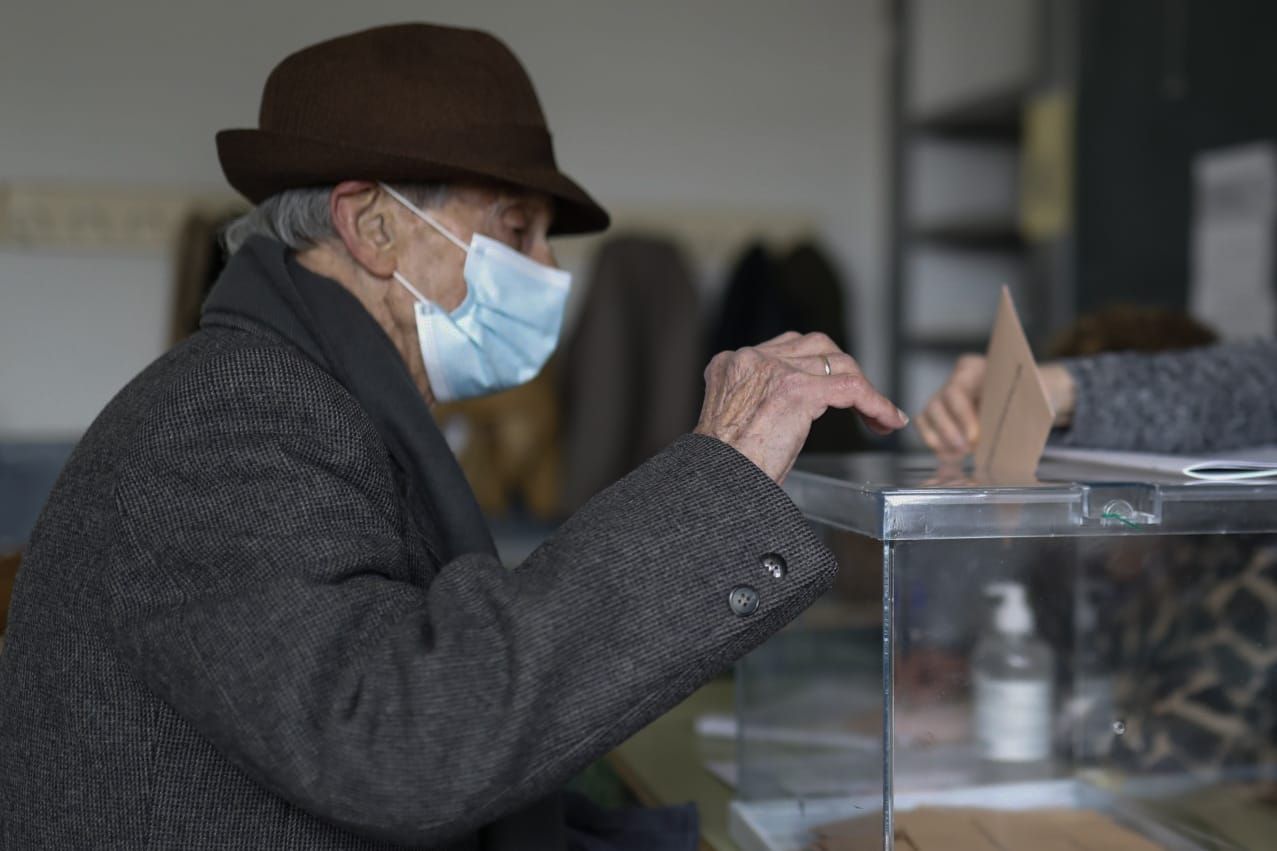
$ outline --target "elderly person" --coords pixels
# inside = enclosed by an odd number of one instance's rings
[[[830,585],[836,563],[779,487],[815,418],[829,407],[855,408],[882,433],[906,420],[825,337],[789,335],[711,361],[700,425],[584,507],[515,571],[502,568],[468,486],[430,416],[430,403],[499,391],[533,377],[557,342],[568,275],[555,269],[547,236],[605,228],[607,213],[557,169],[535,92],[515,56],[482,32],[404,24],[322,42],[286,58],[267,79],[258,129],[223,132],[218,149],[228,180],[258,206],[227,235],[237,249],[204,308],[201,331],[151,365],[115,398],[83,437],[35,529],[14,597],[8,644],[0,664],[0,843],[6,847],[454,848],[458,849],[685,848],[695,838],[668,834],[650,819],[608,821],[605,840],[564,822],[560,785],[786,623]]]

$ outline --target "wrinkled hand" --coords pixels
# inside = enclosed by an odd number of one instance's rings
[[[916,421],[917,428],[929,448],[943,459],[950,460],[960,458],[973,450],[979,439],[979,397],[986,371],[986,358],[978,355],[962,356],[946,383],[931,399]],[[1055,363],[1038,367],[1055,415],[1054,426],[1066,426],[1071,422],[1076,400],[1076,388],[1073,378],[1066,368]]]
[[[869,383],[853,358],[840,350],[827,335],[787,333],[759,345],[716,355],[706,369],[706,395],[696,432],[722,440],[746,456],[777,483],[784,481],[807,437],[812,423],[829,408],[854,408],[870,428],[882,435],[907,425],[908,417]],[[832,374],[826,374],[826,358]]]

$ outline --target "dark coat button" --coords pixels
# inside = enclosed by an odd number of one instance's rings
[[[783,557],[778,554],[773,553],[769,553],[762,556],[760,560],[762,566],[767,573],[772,577],[778,579],[784,577],[787,572],[787,565]]]
[[[759,603],[759,594],[752,586],[742,585],[734,588],[729,595],[729,605],[735,614],[742,617],[753,614],[757,610]]]

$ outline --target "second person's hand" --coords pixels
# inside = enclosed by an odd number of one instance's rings
[[[970,354],[961,357],[945,384],[929,401],[916,420],[918,430],[927,446],[941,458],[950,459],[960,458],[973,451],[979,440],[979,413],[980,395],[986,371],[986,357]],[[1065,427],[1071,422],[1076,400],[1076,386],[1069,371],[1060,364],[1045,364],[1039,368],[1050,403],[1055,414],[1054,426]]]
[[[978,355],[966,355],[961,357],[945,384],[929,401],[916,420],[917,429],[928,447],[941,458],[956,458],[964,456],[972,450],[979,438],[979,398],[986,370],[986,358]]]

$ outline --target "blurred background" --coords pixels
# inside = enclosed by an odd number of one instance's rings
[[[846,0],[602,3],[579,0],[368,0],[362,3],[123,0],[115,3],[6,1],[0,17],[0,552],[21,550],[49,487],[78,436],[122,385],[194,326],[200,301],[221,265],[216,227],[241,207],[221,177],[212,138],[217,129],[254,126],[263,81],[282,56],[311,42],[381,23],[419,19],[489,29],[524,61],[538,89],[563,166],[615,213],[616,227],[605,236],[561,241],[555,250],[577,277],[564,346],[544,376],[526,389],[437,412],[513,562],[548,526],[696,422],[703,366],[713,350],[755,343],[785,327],[827,331],[859,359],[868,375],[913,414],[942,382],[959,353],[983,349],[1001,285],[1009,286],[1040,355],[1142,345],[1141,334],[1158,323],[1191,328],[1184,344],[1273,334],[1277,113],[1269,88],[1277,78],[1277,5],[1267,0]],[[830,418],[812,434],[812,452],[896,448],[872,441],[853,420]]]

